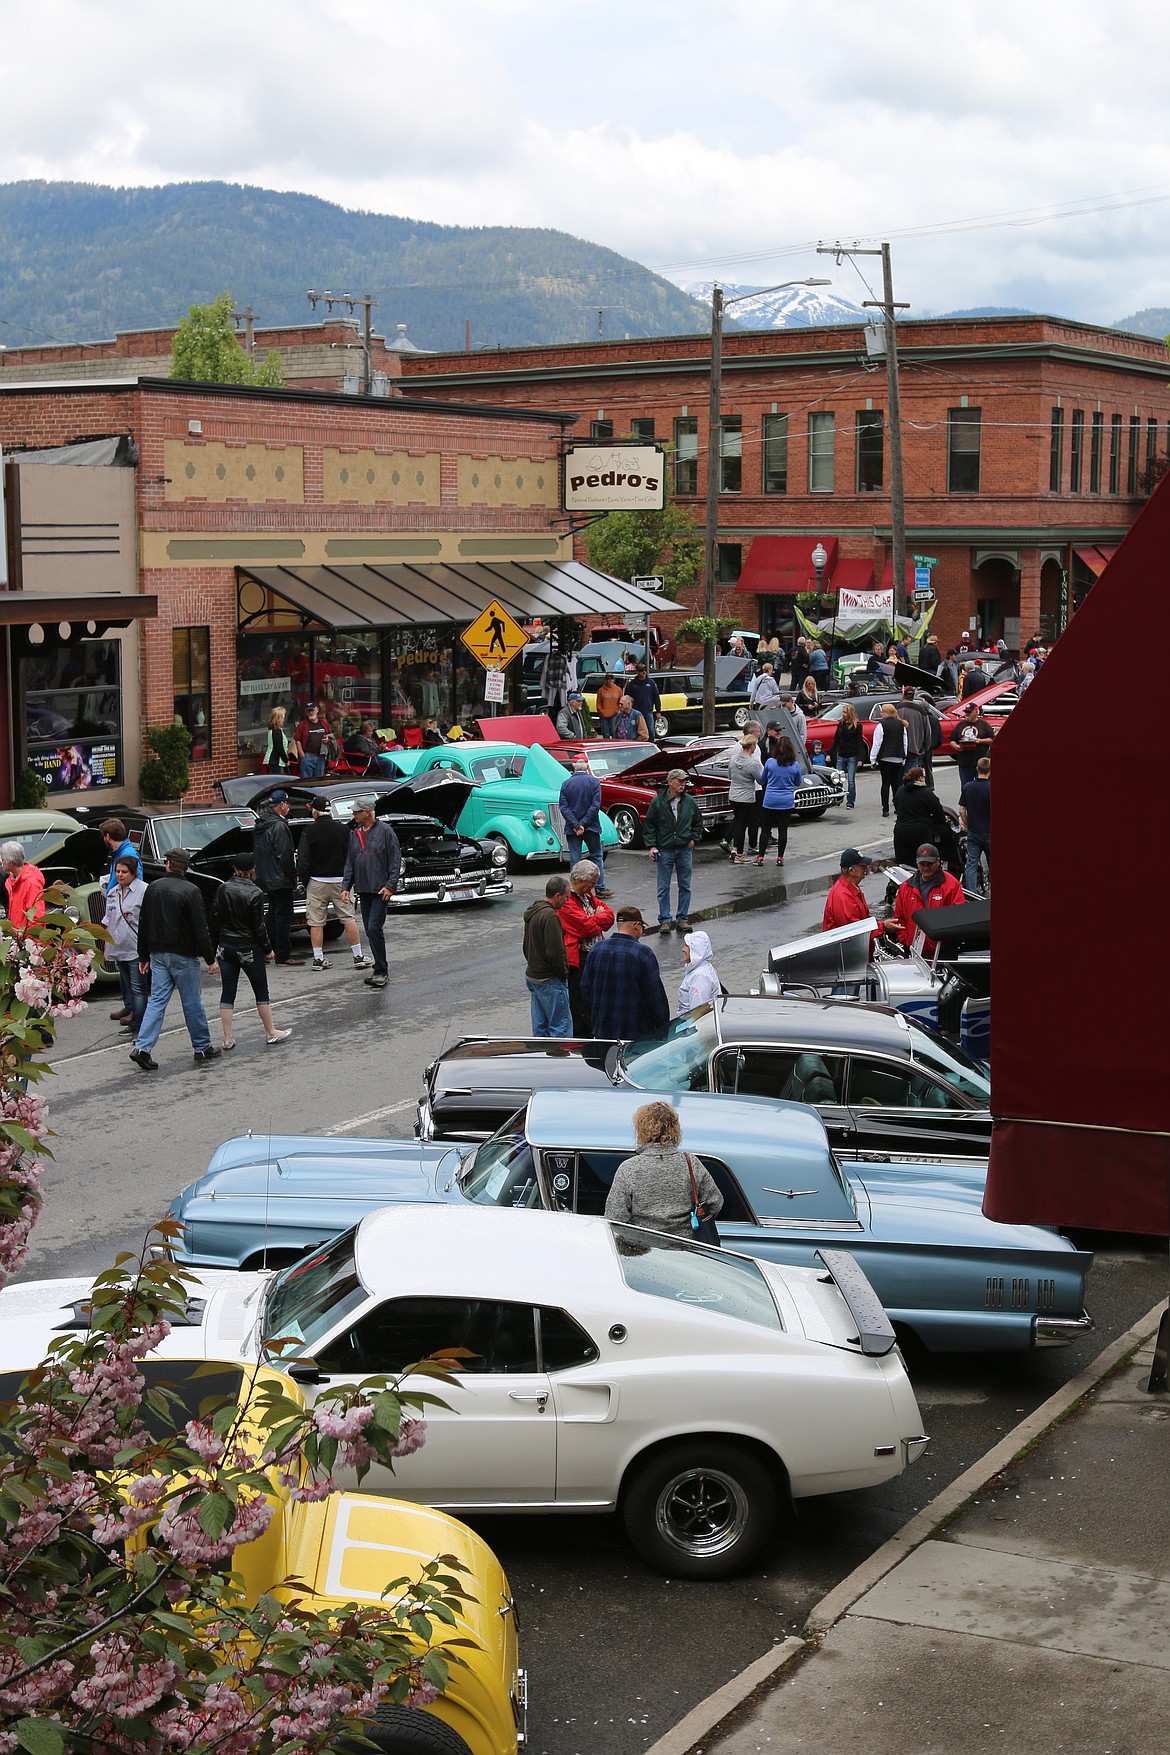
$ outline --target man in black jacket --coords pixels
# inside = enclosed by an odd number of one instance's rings
[[[376,818],[373,798],[363,798],[354,801],[353,819],[343,877],[342,898],[348,901],[352,892],[358,895],[367,938],[374,961],[374,974],[366,979],[366,985],[384,989],[388,980],[388,966],[384,931],[389,902],[397,885],[401,866],[401,854],[397,837],[387,823]]]
[[[306,889],[306,910],[315,970],[325,970],[324,931],[330,902],[342,924],[357,970],[368,966],[363,955],[354,907],[351,901],[342,895],[343,877],[348,852],[350,833],[348,824],[333,820],[327,798],[319,797],[312,800],[313,822],[302,834],[296,850],[296,872]]]
[[[279,789],[260,807],[254,837],[255,879],[268,897],[268,931],[278,965],[302,964],[305,959],[292,956],[291,941],[294,890],[297,879],[294,845],[286,820],[289,810],[287,794]]]
[[[184,849],[174,849],[166,855],[166,875],[150,884],[143,900],[138,929],[138,948],[141,972],[151,975],[151,994],[130,1058],[144,1071],[158,1070],[151,1053],[161,1034],[164,1016],[173,993],[178,990],[197,1066],[221,1057],[221,1049],[213,1047],[200,990],[200,958],[204,960],[213,974],[216,970],[215,952],[200,892],[185,876],[192,856]]]

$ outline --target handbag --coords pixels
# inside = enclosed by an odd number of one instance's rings
[[[689,1215],[693,1240],[712,1247],[721,1247],[721,1239],[715,1220],[708,1212],[700,1200],[691,1157],[689,1153],[685,1155],[693,1198],[693,1205]]]

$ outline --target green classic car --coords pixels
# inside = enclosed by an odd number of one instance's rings
[[[23,847],[26,859],[43,872],[47,886],[61,884],[68,893],[68,906],[81,921],[101,923],[104,918],[106,881],[111,857],[96,826],[84,826],[72,815],[49,809],[0,811],[0,842],[17,841]],[[93,961],[100,980],[117,979],[116,969],[107,967],[100,950]],[[0,911],[6,906],[6,892],[0,875]]]
[[[393,764],[406,776],[444,767],[466,776],[476,783],[458,819],[458,831],[478,839],[495,839],[507,846],[511,859],[518,862],[561,858],[568,850],[563,817],[557,800],[567,772],[545,749],[511,742],[466,741],[430,749],[394,751]],[[609,817],[601,813],[602,846],[617,848],[620,839]]]

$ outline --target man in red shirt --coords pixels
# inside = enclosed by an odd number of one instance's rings
[[[850,847],[843,851],[840,860],[840,874],[827,895],[821,928],[826,931],[848,924],[865,920],[871,913],[870,906],[862,893],[860,885],[872,862],[865,858],[857,849]],[[893,920],[883,920],[878,922],[871,936],[871,945],[887,928],[895,928],[899,923]]]
[[[915,911],[963,904],[967,898],[960,882],[942,867],[938,848],[932,844],[921,844],[917,850],[915,876],[901,885],[895,899],[895,914],[902,941],[908,948],[920,949],[922,956],[930,957],[936,948],[935,942],[926,937],[912,919]]]

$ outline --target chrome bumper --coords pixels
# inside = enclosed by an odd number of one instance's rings
[[[463,901],[476,901],[503,897],[512,893],[513,885],[510,879],[494,879],[489,882],[479,880],[466,884],[439,884],[422,888],[396,892],[389,901],[392,908],[403,908],[419,902],[446,904]]]
[[[1033,1343],[1036,1348],[1042,1348],[1065,1345],[1082,1335],[1091,1332],[1096,1325],[1087,1312],[1077,1319],[1039,1316],[1033,1322]]]

